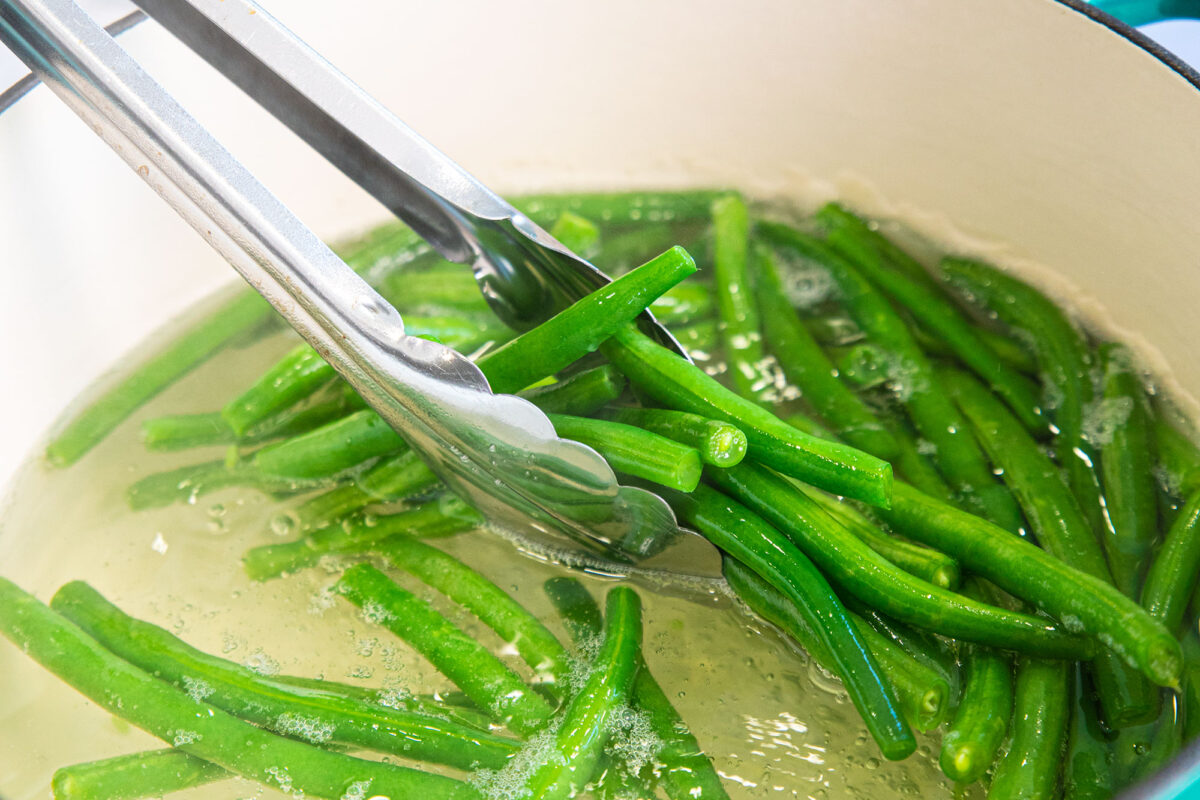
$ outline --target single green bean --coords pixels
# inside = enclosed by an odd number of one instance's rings
[[[252,548],[243,555],[243,567],[248,577],[257,581],[272,579],[315,564],[324,556],[352,555],[371,550],[377,544],[392,537],[432,538],[451,535],[478,527],[484,521],[476,512],[452,495],[446,495],[409,510],[395,514],[332,524],[313,531],[296,541]]]
[[[621,407],[602,412],[602,416],[616,422],[635,426],[671,439],[699,451],[701,460],[706,464],[718,467],[729,467],[741,462],[747,453],[747,440],[744,432],[730,423],[685,412],[664,409]]]
[[[532,402],[545,412],[586,416],[619,397],[625,386],[625,379],[614,367],[607,364],[576,373],[557,382],[521,391],[517,394]]]
[[[1020,529],[1021,515],[1013,498],[996,480],[960,413],[938,385],[931,364],[913,340],[906,325],[887,300],[853,265],[823,242],[786,226],[763,222],[758,228],[772,243],[797,251],[816,260],[827,269],[839,288],[841,300],[860,327],[895,359],[898,372],[906,378],[897,382],[898,394],[920,435],[934,445],[934,461],[945,478],[971,507],[977,507],[998,524],[1015,532]]]
[[[240,395],[228,403],[220,413],[236,435],[244,435],[253,426],[292,406],[335,378],[337,372],[308,344],[301,344],[290,351]]]
[[[477,705],[519,734],[526,735],[541,729],[554,713],[545,699],[525,685],[517,674],[424,601],[401,587],[371,565],[363,563],[346,570],[335,586],[335,591],[359,607],[367,621],[384,626],[414,647],[466,694]]]
[[[698,450],[642,428],[607,420],[551,414],[550,419],[560,437],[572,439],[595,449],[617,471],[681,491],[692,491],[699,482],[703,467]]]
[[[700,486],[689,496],[667,496],[678,515],[721,549],[752,570],[787,598],[821,642],[832,663],[834,672],[843,678],[848,694],[886,758],[894,760],[906,758],[915,750],[916,742],[901,713],[893,691],[831,587],[811,561],[780,532],[751,510],[708,486]]]
[[[657,758],[661,780],[671,800],[729,800],[720,779],[695,738],[643,661],[640,667],[632,689],[634,704],[649,717],[650,727],[662,743]],[[547,595],[562,618],[569,633],[577,647],[588,649],[601,638],[603,620],[598,606],[581,582],[572,578],[559,577],[547,580],[544,586]]]
[[[550,631],[533,615],[487,578],[451,556],[416,539],[403,537],[392,537],[379,549],[388,563],[413,575],[471,612],[502,638],[513,646],[539,679],[561,696],[568,684],[571,665],[568,653]]]
[[[706,480],[733,496],[789,537],[839,588],[894,618],[955,638],[1052,657],[1082,658],[1090,656],[1091,642],[1063,631],[1048,621],[990,606],[939,588],[896,567],[842,527],[814,501],[785,480],[756,465],[744,463],[731,469],[706,471]]]
[[[606,603],[604,640],[589,678],[567,708],[555,737],[554,755],[535,771],[526,784],[527,796],[544,800],[565,800],[580,793],[591,780],[609,737],[614,716],[629,699],[641,661],[640,652],[642,633],[640,599],[629,587],[618,586],[609,591]]]
[[[1057,428],[1056,445],[1059,460],[1067,470],[1071,489],[1097,537],[1105,533],[1100,488],[1095,468],[1098,461],[1092,446],[1083,435],[1083,410],[1094,398],[1092,379],[1093,356],[1086,340],[1057,305],[1033,287],[993,267],[967,259],[947,258],[940,263],[944,278],[996,314],[1001,321],[1029,336],[1036,352],[1046,390],[1043,404]]]
[[[515,392],[563,369],[594,350],[607,338],[641,314],[653,299],[695,271],[695,261],[682,248],[674,247],[656,258],[586,296],[541,324],[480,359],[478,366],[487,378],[492,390],[498,393]]]
[[[1113,755],[1113,777],[1116,790],[1121,790],[1150,776],[1173,758],[1181,746],[1183,729],[1182,708],[1179,696],[1168,692],[1157,718],[1147,723],[1121,729],[1112,745]]]
[[[964,657],[964,685],[963,694],[951,725],[943,737],[939,763],[944,773],[955,782],[969,783],[980,779],[995,760],[1006,735],[1013,710],[1012,662],[1008,657],[991,649],[973,645],[968,647]],[[983,598],[978,582],[972,581],[966,587],[968,596]]]
[[[904,420],[896,418],[888,421],[888,426],[897,444],[897,453],[892,464],[901,477],[920,490],[945,502],[952,502],[953,493],[929,458],[923,453],[911,429]]]
[[[1067,628],[1093,636],[1160,686],[1177,687],[1183,661],[1177,641],[1166,629],[1135,602],[1104,581],[1076,569],[1021,538],[1003,534],[998,526],[934,499],[905,484],[896,483],[892,508],[876,512],[897,532],[956,558],[961,567],[983,577],[1013,596],[1025,600],[1056,619],[1067,621]]]
[[[1064,798],[1071,800],[1109,800],[1115,792],[1111,760],[1112,755],[1110,743],[1099,719],[1095,694],[1084,665],[1078,663],[1073,670],[1073,703],[1068,733],[1067,748],[1063,779]]]
[[[1147,398],[1131,354],[1122,344],[1108,343],[1100,347],[1099,354],[1104,377],[1103,396],[1104,414],[1114,414],[1108,440],[1100,444],[1101,470],[1108,527],[1103,541],[1115,584],[1130,596],[1137,597],[1142,572],[1157,534],[1158,507],[1156,484],[1153,470],[1155,459]]]
[[[288,480],[309,481],[333,478],[373,458],[389,454],[408,445],[373,409],[363,409],[309,432],[263,448],[255,453],[252,462],[254,468],[266,477]]]
[[[599,252],[601,235],[598,227],[594,222],[571,211],[565,211],[558,216],[550,230],[550,234],[571,251],[585,258],[592,258]]]
[[[816,212],[816,219],[832,232],[836,231],[853,236],[864,244],[878,250],[890,267],[898,271],[910,280],[928,288],[936,287],[936,283],[928,270],[909,254],[877,230],[872,223],[861,218],[839,204],[830,202]]]
[[[101,707],[194,756],[213,763],[229,771],[270,786],[330,800],[341,800],[352,787],[369,785],[372,792],[394,797],[479,799],[475,789],[456,780],[398,766],[359,759],[284,738],[241,721],[218,708],[196,699],[115,656],[70,622],[6,580],[0,578],[0,632],[25,653]]]
[[[1197,636],[1196,630],[1192,629],[1181,639],[1186,663],[1184,674],[1182,700],[1184,708],[1184,729],[1183,736],[1185,741],[1190,741],[1200,734],[1200,640]]]
[[[1054,800],[1057,796],[1070,707],[1068,662],[1021,658],[1017,664],[1015,686],[1015,711],[1008,751],[998,764],[987,796],[996,800]]]
[[[677,285],[652,302],[648,309],[662,322],[673,326],[694,322],[711,316],[713,311],[712,289],[708,284],[691,282]],[[714,333],[713,341],[716,342],[716,321],[712,322]]]
[[[284,735],[295,736],[315,744],[334,743],[360,747],[468,770],[483,767],[499,769],[518,751],[520,743],[446,720],[359,701],[329,692],[317,693],[280,684],[245,667],[202,653],[158,626],[129,617],[86,584],[78,581],[62,586],[51,601],[51,608],[78,626],[113,653],[140,668],[229,713]]]
[[[137,510],[160,507],[179,502],[193,503],[199,497],[229,487],[242,487],[255,489],[266,494],[282,496],[304,489],[316,488],[322,485],[322,481],[302,481],[263,474],[251,462],[219,460],[186,466],[150,475],[138,480],[127,489],[127,501],[132,509]]]
[[[1183,621],[1189,598],[1197,583],[1197,577],[1200,573],[1200,489],[1191,496],[1171,527],[1150,568],[1143,587],[1141,601],[1143,606],[1170,631],[1178,631]]]
[[[908,722],[919,731],[934,730],[944,719],[948,710],[949,685],[944,678],[918,662],[875,630],[857,615],[847,613],[856,631],[868,648],[894,692]],[[735,559],[726,556],[723,565],[723,573],[732,590],[749,609],[777,627],[794,640],[822,667],[847,682],[826,646],[798,607],[748,567]]]
[[[946,344],[957,358],[981,378],[1009,407],[1029,430],[1042,434],[1047,428],[1047,421],[1042,412],[1036,390],[1024,376],[1007,366],[978,334],[977,329],[939,288],[927,281],[915,280],[892,268],[880,250],[858,238],[844,228],[831,231],[828,237],[829,244],[852,261],[866,277],[907,310],[919,324],[925,326],[937,340]]]
[[[347,404],[339,398],[315,403],[309,406],[284,412],[247,431],[244,435],[238,437],[219,412],[192,414],[168,415],[147,420],[142,423],[142,441],[149,450],[171,451],[196,447],[237,444],[251,445],[305,433],[343,416],[349,411]]]
[[[891,479],[891,467],[886,462],[850,447],[822,440],[802,432],[752,402],[738,396],[683,359],[655,343],[631,326],[620,331],[602,347],[603,353],[642,391],[664,406],[730,422],[743,430],[749,443],[749,457],[828,491],[876,505],[887,504]]]
[[[129,754],[101,760],[71,765],[57,770],[50,781],[54,800],[138,800],[149,797],[157,797],[232,777],[230,773],[217,765],[192,756],[181,750],[171,748]]]
[[[748,211],[742,198],[735,194],[728,194],[713,202],[713,279],[719,317],[719,331],[724,354],[733,386],[737,393],[748,399],[754,399],[762,393],[768,382],[761,371],[764,355],[758,314],[748,275],[748,260],[750,256]]]
[[[1018,420],[984,387],[965,373],[945,372],[942,379],[968,418],[995,465],[1003,471],[1004,480],[1019,500],[1041,546],[1063,562],[1110,584],[1115,584],[1101,547],[1069,488],[1056,467],[1042,452]],[[1104,653],[1097,659],[1095,674],[1106,719],[1113,726],[1128,725],[1157,715],[1158,692],[1140,675],[1109,653]]]
[[[957,563],[953,558],[924,546],[912,543],[886,533],[873,521],[850,505],[818,492],[813,492],[808,495],[848,531],[890,562],[913,575],[943,589],[954,590],[959,587],[960,572]]]
[[[1200,488],[1200,449],[1194,441],[1191,435],[1180,430],[1172,424],[1168,417],[1169,412],[1156,414],[1152,422],[1157,455],[1171,494],[1179,499],[1185,499]]]
[[[784,290],[773,253],[763,246],[755,250],[755,285],[767,346],[775,356],[787,379],[800,388],[802,395],[824,420],[836,429],[840,437],[851,445],[884,459],[889,459],[895,455],[896,443],[891,435],[864,403],[838,380],[837,371],[797,316]]]

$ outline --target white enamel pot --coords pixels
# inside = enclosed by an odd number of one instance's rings
[[[1189,398],[1200,391],[1200,78],[1139,34],[1080,3],[1049,0],[756,0],[735,4],[713,0],[619,0],[581,5],[538,1],[342,4],[332,20],[329,3],[293,0],[270,9],[425,136],[499,190],[720,185],[809,203],[836,196],[869,214],[901,218],[918,231],[1022,270],[1041,263],[1033,279],[1142,343]],[[137,342],[215,287],[233,279],[230,269],[43,88],[0,117],[0,346],[4,352],[0,402],[0,478],[5,477],[72,397]],[[150,23],[122,40],[186,105],[320,233],[334,239],[383,218],[383,211]],[[1177,763],[1196,763],[1196,750]]]

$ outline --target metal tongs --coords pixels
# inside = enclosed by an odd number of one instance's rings
[[[680,532],[668,505],[654,493],[619,484],[607,463],[590,448],[557,438],[550,422],[534,405],[511,395],[493,395],[479,370],[463,356],[440,344],[406,335],[400,315],[312,233],[155,82],[106,32],[71,0],[0,0],[0,38],[260,292],[419,453],[451,488],[493,522],[520,535],[564,533],[576,544],[629,562],[623,542],[667,541]],[[250,0],[138,0],[141,9],[205,59],[409,225],[447,259],[471,266],[487,300],[505,323],[524,330],[610,279],[567,249],[423,139]],[[692,555],[683,571],[713,575],[713,565]],[[675,343],[648,315],[645,322],[663,342]]]

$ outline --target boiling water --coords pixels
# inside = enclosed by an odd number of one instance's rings
[[[244,348],[226,350],[162,394],[71,469],[49,470],[37,459],[27,464],[10,490],[0,529],[0,561],[5,575],[46,602],[64,582],[82,578],[130,614],[164,627],[198,648],[267,672],[318,677],[364,686],[393,688],[419,693],[451,688],[444,679],[387,630],[365,623],[352,606],[325,593],[338,572],[329,564],[260,585],[247,580],[239,559],[248,548],[295,537],[278,502],[250,490],[229,489],[165,509],[131,512],[125,503],[125,487],[144,475],[220,456],[222,450],[148,453],[137,437],[140,421],[163,414],[208,411],[220,407],[292,346],[295,338],[277,334]],[[717,767],[732,798],[874,798],[898,796],[952,797],[952,788],[936,767],[937,737],[923,736],[918,754],[901,763],[884,763],[840,685],[769,627],[755,621],[719,592],[681,596],[642,585],[646,662]],[[48,797],[50,775],[60,766],[163,746],[161,742],[102,711],[6,643],[0,641],[0,795],[7,800]],[[522,554],[495,535],[480,530],[437,543],[489,577],[568,640],[541,588],[543,581],[566,570]],[[496,636],[428,590],[396,576],[501,655],[516,671],[529,674]],[[279,793],[241,779],[193,789],[179,796],[188,798],[283,797]],[[598,599],[612,580],[584,577]],[[622,745],[639,747],[635,726]]]

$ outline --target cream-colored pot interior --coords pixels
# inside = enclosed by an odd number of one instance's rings
[[[758,195],[790,195],[805,203],[836,194],[868,213],[902,217],[919,230],[1017,266],[1040,262],[1058,273],[1038,278],[1056,293],[1075,286],[1086,311],[1103,307],[1113,323],[1142,337],[1163,356],[1186,391],[1200,395],[1200,320],[1200,90],[1149,53],[1071,7],[1047,0],[988,3],[954,0],[761,0],[740,4],[703,0],[614,0],[604,3],[486,2],[343,4],[334,19],[328,3],[294,0],[271,9],[430,140],[499,189],[731,184]],[[85,384],[146,334],[232,275],[213,253],[43,89],[0,118],[0,339],[7,354],[0,411],[0,475],[6,475],[41,430]],[[384,213],[163,33],[148,25],[126,36],[127,46],[311,225],[330,238],[360,229]]]

